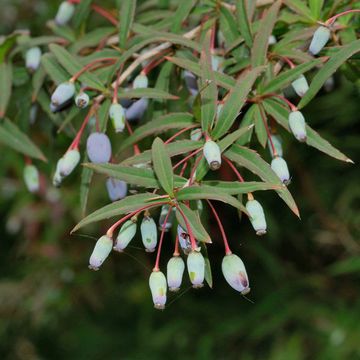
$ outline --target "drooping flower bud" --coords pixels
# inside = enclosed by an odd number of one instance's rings
[[[269,136],[271,136],[271,140],[274,147],[278,156],[282,157],[283,155],[282,141],[280,136],[278,135],[273,134]],[[270,140],[268,140],[269,146],[269,150],[272,157],[274,157],[274,155]]]
[[[148,79],[146,75],[140,73],[134,80],[133,84],[133,88],[135,89],[140,88],[147,88],[148,86]]]
[[[289,125],[292,132],[296,138],[298,140],[302,142],[306,141],[307,137],[306,130],[306,125],[304,117],[300,111],[291,111],[289,115]]]
[[[226,280],[230,286],[244,295],[250,291],[248,278],[245,267],[242,260],[238,256],[234,254],[225,255],[222,262],[222,271],[224,276]]]
[[[98,132],[94,132],[88,137],[87,142],[87,154],[91,162],[96,163],[106,163],[110,161],[111,155],[111,144],[109,139],[107,135],[103,133]]]
[[[70,82],[65,82],[58,85],[51,97],[51,104],[55,109],[66,103],[68,101],[74,96],[75,92],[75,86],[72,82],[68,81]]]
[[[162,206],[161,209],[159,220],[159,229],[162,230],[164,226],[164,231],[166,232],[170,230],[172,226],[174,218],[175,212],[176,211],[174,207],[171,211],[167,219],[167,221],[165,225],[164,223],[170,209],[170,205],[166,204]]]
[[[165,275],[160,271],[153,271],[150,276],[149,281],[149,285],[151,292],[154,305],[155,309],[163,310],[165,307],[166,302],[167,298],[166,293],[167,295],[167,285]]]
[[[189,255],[188,254],[187,263],[188,272],[190,279],[191,283],[192,283],[194,288],[199,288],[203,286],[203,283],[205,275],[205,261],[203,256],[200,252],[196,251],[191,251]]]
[[[326,44],[330,38],[330,29],[324,26],[319,26],[321,27],[318,27],[314,34],[309,47],[309,51],[314,55],[318,54]]]
[[[293,81],[291,85],[298,96],[303,97],[308,90],[309,88],[309,86],[306,79],[304,75],[300,75],[295,81]]]
[[[89,268],[95,271],[99,269],[99,268],[111,252],[113,246],[113,242],[111,238],[105,235],[101,237],[97,240],[97,241],[94,248],[89,260]]]
[[[147,252],[154,252],[157,244],[157,227],[155,222],[151,216],[149,216],[145,215],[143,219],[140,227],[142,239],[143,244]]]
[[[202,130],[201,128],[197,128],[197,129],[192,130],[190,134],[190,139],[194,141],[197,141],[201,139],[202,137]]]
[[[249,214],[250,221],[257,235],[262,235],[266,234],[266,230],[267,226],[265,216],[263,209],[263,208],[260,203],[256,200],[249,200],[246,204],[246,208]]]
[[[130,242],[134,237],[136,233],[136,229],[137,227],[135,218],[127,221],[121,227],[113,248],[116,251],[121,252],[127,247]]]
[[[38,191],[40,186],[39,177],[39,173],[37,169],[34,165],[26,165],[24,168],[23,175],[24,181],[28,190],[33,193]]]
[[[192,96],[196,96],[198,93],[198,86],[196,76],[191,72],[187,70],[186,69],[183,73],[184,78],[187,89],[188,89]]]
[[[58,9],[58,11],[55,18],[55,23],[60,26],[64,25],[69,22],[72,17],[74,13],[75,9],[74,5],[68,1],[63,1],[60,5]]]
[[[81,92],[76,96],[75,101],[76,106],[82,109],[87,107],[89,105],[90,99],[89,95],[88,94],[84,92]]]
[[[133,103],[126,109],[125,110],[125,116],[128,121],[140,120],[143,116],[148,106],[148,99],[146,98],[141,98]]]
[[[207,140],[205,144],[203,149],[203,153],[205,158],[208,163],[211,170],[217,170],[220,168],[221,164],[221,152],[219,147],[215,142],[211,140]]]
[[[125,197],[127,193],[127,183],[121,180],[113,178],[108,178],[106,181],[106,186],[109,197],[111,201],[116,201],[121,199]]]
[[[167,266],[167,281],[169,289],[169,291],[175,292],[179,290],[182,282],[182,279],[185,268],[185,264],[183,260],[180,256],[174,256],[168,261]]]
[[[109,112],[109,116],[112,122],[114,128],[116,132],[121,132],[124,130],[125,126],[125,111],[123,107],[118,103],[113,103],[110,107]]]
[[[38,68],[40,64],[41,60],[41,49],[38,47],[33,47],[28,50],[27,51],[25,57],[26,68],[31,72],[35,72]]]
[[[61,177],[65,177],[69,175],[75,168],[78,164],[80,160],[80,154],[78,149],[71,149],[66,152],[62,158],[62,160],[59,165],[59,170]]]
[[[282,157],[278,156],[273,159],[271,163],[271,167],[272,169],[284,184],[287,185],[290,183],[290,176],[287,164],[285,160]]]

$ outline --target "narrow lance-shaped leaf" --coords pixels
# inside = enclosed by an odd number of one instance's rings
[[[170,157],[163,142],[160,138],[156,138],[153,143],[152,148],[152,157],[153,167],[156,175],[160,183],[163,188],[169,195],[173,195],[173,191],[174,183],[172,165]]]
[[[65,82],[69,80],[69,76],[68,72],[63,69],[59,64],[56,59],[54,55],[50,53],[45,53],[47,54],[42,55],[41,62],[43,67],[45,71],[49,76],[53,82],[58,85],[59,84]]]
[[[253,181],[247,182],[229,181],[225,181],[211,180],[209,181],[202,181],[201,185],[205,185],[208,187],[212,187],[230,195],[235,195],[242,194],[250,192],[265,190],[272,190],[281,189],[282,187],[281,185],[264,182],[259,182]]]
[[[120,89],[119,93],[118,91],[118,96],[121,100],[121,98],[126,98],[130,99],[135,98],[143,98],[162,99],[166,99],[175,100],[179,98],[178,96],[169,93],[160,89],[152,88],[136,88],[138,89],[134,89],[123,91]]]
[[[246,127],[240,128],[237,130],[231,133],[230,133],[218,142],[218,146],[220,147],[221,152],[225,151],[225,150],[238,140],[239,138],[252,129],[254,125],[251,125]]]
[[[329,60],[318,73],[314,77],[308,90],[303,97],[298,105],[299,110],[306,105],[313,99],[329,77],[349,58],[353,55],[360,51],[360,39],[348,44],[340,48],[336,54],[332,56]]]
[[[252,49],[251,58],[251,62],[253,67],[259,66],[265,64],[267,60],[267,53],[269,38],[272,33],[274,25],[277,19],[277,15],[281,5],[281,1],[277,0],[269,9],[266,14],[260,22],[258,27],[258,31],[255,37]]]
[[[324,4],[324,0],[309,0],[309,5],[312,16],[316,19],[319,19],[320,17],[321,11]]]
[[[182,23],[188,16],[193,8],[197,2],[197,0],[182,0],[179,4],[177,9],[175,13],[172,18],[171,32],[176,33],[180,31]]]
[[[125,48],[128,36],[129,33],[132,25],[135,13],[136,5],[136,0],[121,0],[120,4],[120,10],[119,33],[119,44],[120,48]]]
[[[1,64],[0,62],[0,118],[4,117],[7,107],[11,95],[12,87],[12,68],[11,63],[2,62]]]
[[[80,196],[80,204],[82,215],[85,216],[86,212],[89,194],[90,190],[90,186],[93,175],[93,170],[89,168],[83,166],[81,175]],[[88,159],[86,153],[85,155],[85,163]]]
[[[312,22],[317,19],[312,15],[312,13],[308,7],[306,6],[305,1],[301,0],[284,0],[284,3],[291,9],[300,15],[303,16]]]
[[[254,105],[256,105],[254,111],[254,116],[255,132],[258,140],[262,147],[266,148],[266,143],[268,138],[266,128],[264,121],[267,121],[266,116],[262,108],[257,104]]]
[[[213,281],[211,268],[211,264],[209,258],[207,249],[206,244],[202,243],[201,244],[202,252],[204,257],[205,263],[205,279],[211,289],[213,286]]]
[[[245,0],[236,0],[236,15],[238,27],[242,36],[244,37],[245,42],[247,46],[251,48],[253,44],[253,41],[251,31],[250,22],[248,16],[247,8],[249,1]]]

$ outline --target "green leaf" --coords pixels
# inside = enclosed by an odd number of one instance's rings
[[[5,60],[7,55],[16,43],[17,38],[21,35],[21,31],[16,31],[6,36],[0,38],[0,63],[3,63]]]
[[[58,85],[69,80],[69,76],[68,72],[63,69],[58,63],[54,55],[50,53],[45,53],[47,54],[42,55],[41,62],[43,67],[45,71],[56,85]]]
[[[182,0],[179,4],[175,13],[172,17],[172,19],[171,32],[176,33],[178,33],[181,29],[182,24],[184,20],[188,17],[192,9],[195,5],[197,2],[197,0]]]
[[[311,13],[313,17],[314,18],[319,20],[320,18],[321,11],[324,3],[324,0],[309,0],[309,5]]]
[[[336,54],[332,56],[329,60],[323,67],[314,77],[308,90],[303,97],[298,105],[299,110],[306,105],[312,100],[330,76],[349,58],[356,53],[360,51],[360,39],[348,44],[340,48]]]
[[[124,49],[126,46],[127,40],[133,21],[135,13],[136,5],[136,0],[121,0],[120,12],[119,31],[119,46]]]
[[[157,137],[154,141],[152,145],[152,161],[154,170],[157,177],[162,187],[168,194],[172,196],[173,194],[174,181],[174,177],[172,167],[171,159],[162,140]]]
[[[253,181],[247,182],[229,181],[225,181],[211,180],[209,181],[202,181],[201,185],[205,185],[208,187],[213,187],[229,195],[236,195],[246,193],[263,190],[277,190],[282,188],[282,186],[265,182],[259,182]]]
[[[179,99],[179,97],[175,95],[173,95],[165,91],[155,88],[136,88],[138,89],[125,90],[119,89],[118,96],[118,98],[143,98],[164,99],[170,99],[172,100]]]
[[[101,105],[97,112],[97,118],[99,125],[100,131],[105,133],[107,129],[108,120],[109,116],[108,117],[110,107],[111,105],[111,101],[108,97]]]
[[[246,128],[255,123],[254,119],[254,115],[256,106],[256,104],[252,104],[248,109],[242,119],[239,126],[239,129],[243,129]],[[240,145],[244,145],[250,142],[253,132],[253,128],[252,128],[247,132],[246,132],[240,137],[239,138],[236,143]]]
[[[276,191],[294,213],[299,217],[299,211],[294,200],[292,196],[286,187],[281,181],[278,177],[273,171],[268,163],[261,158],[258,153],[245,147],[241,147],[237,145],[233,145],[230,149],[225,152],[225,156],[229,158],[232,161],[248,169],[252,172],[260,177],[263,181],[279,185],[281,188]]]
[[[236,14],[237,22],[239,30],[245,41],[246,45],[250,48],[252,47],[253,43],[249,18],[248,19],[247,9],[248,1],[246,0],[236,0]]]
[[[2,62],[1,64],[0,62],[0,118],[4,117],[11,95],[12,89],[12,67],[11,63]]]
[[[43,161],[47,161],[46,158],[39,148],[30,140],[28,136],[24,133],[12,122],[6,118],[0,122],[0,142],[21,153],[30,157],[42,160]]]
[[[89,193],[90,191],[90,185],[92,180],[93,174],[93,170],[87,167],[83,167],[82,170],[81,174],[80,195],[80,205],[82,216],[85,216],[87,207]],[[85,159],[84,157],[85,162],[88,161],[86,153],[85,154]]]
[[[195,185],[191,186],[185,187],[179,190],[176,195],[176,199],[179,201],[196,200],[208,199],[221,201],[234,207],[246,213],[247,213],[246,208],[235,198],[220,190],[210,186],[202,185]]]
[[[151,135],[156,134],[172,129],[181,129],[191,127],[191,126],[196,127],[197,125],[194,120],[191,114],[187,113],[170,113],[172,114],[165,115],[159,118],[150,121],[144,125],[139,127],[134,131],[132,135],[126,138],[121,144],[118,152],[122,151],[129,146],[134,144],[147,137]]]
[[[116,201],[101,208],[92,213],[83,219],[72,229],[71,233],[72,233],[89,224],[106,219],[135,211],[147,205],[154,204],[152,205],[157,206],[159,200],[153,200],[155,196],[151,193],[145,193],[141,194],[131,195],[121,200]]]
[[[49,47],[50,51],[54,54],[59,63],[72,75],[76,74],[79,71],[83,68],[83,66],[80,61],[79,61],[64,48],[56,44],[50,44]],[[89,86],[101,91],[106,91],[106,89],[98,78],[92,73],[88,72],[84,72],[83,74],[79,76],[79,80],[85,83]]]
[[[251,125],[246,127],[240,128],[224,137],[223,139],[218,142],[218,146],[219,146],[222,153],[224,151],[229,147],[241,137],[253,128],[253,125]]]
[[[268,138],[266,128],[264,123],[265,115],[262,108],[257,104],[254,105],[256,105],[254,111],[254,116],[255,132],[258,140],[262,147],[266,148],[267,138]]]
[[[359,274],[360,268],[360,257],[353,255],[355,256],[350,256],[350,257],[343,260],[338,261],[331,265],[328,269],[331,275],[347,275],[353,273],[354,275]]]
[[[251,62],[253,67],[254,67],[266,64],[267,60],[268,41],[271,34],[272,34],[273,28],[277,19],[277,15],[281,5],[281,0],[277,0],[269,9],[264,17],[260,21],[256,35],[254,41],[251,54]]]
[[[182,203],[179,203],[179,206],[183,212],[187,220],[196,239],[202,242],[209,243],[211,243],[211,239],[201,222],[198,211],[192,210]],[[186,223],[185,222],[179,211],[176,211],[176,217],[181,227],[186,231],[187,231]]]
[[[91,6],[92,0],[81,0],[79,4],[76,7],[76,11],[73,17],[73,23],[75,28],[78,29],[82,26],[81,25],[85,24],[91,10]]]
[[[261,95],[267,93],[272,93],[284,88],[299,77],[301,75],[318,65],[322,62],[322,59],[316,59],[299,65],[292,69],[285,71],[278,75],[273,79],[259,91]]]
[[[230,92],[223,106],[219,115],[216,123],[211,135],[213,139],[217,139],[225,134],[231,127],[239,114],[241,109],[245,103],[248,95],[252,88],[254,83],[258,77],[261,72],[264,71],[264,67],[262,66],[253,69],[247,72],[238,79],[234,88]]]
[[[300,15],[303,16],[312,22],[313,22],[317,19],[315,18],[314,18],[309,8],[304,4],[306,2],[302,0],[284,0],[284,3],[291,9]]]
[[[201,244],[202,252],[204,257],[205,263],[205,280],[208,284],[211,289],[213,286],[213,281],[212,277],[211,264],[208,255],[206,244],[202,243]]]
[[[80,52],[83,49],[91,47],[96,47],[102,40],[107,38],[112,34],[114,33],[114,27],[104,27],[100,28],[97,28],[85,34],[70,46],[69,49],[70,52],[76,54]],[[99,52],[97,50],[94,54],[94,55]],[[103,57],[108,57],[106,56],[100,56]],[[83,4],[83,1],[80,3]]]

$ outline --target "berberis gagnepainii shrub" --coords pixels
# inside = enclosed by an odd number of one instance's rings
[[[350,163],[350,159],[325,140],[310,126],[312,121],[304,116],[303,109],[331,79],[335,71],[350,70],[346,66],[355,59],[360,50],[357,28],[360,11],[352,1],[247,0],[227,1],[203,0],[151,1],[119,0],[106,9],[98,1],[70,0],[61,3],[53,20],[48,21],[44,36],[33,37],[30,31],[17,31],[2,38],[0,46],[0,141],[25,155],[24,184],[30,192],[38,193],[40,174],[35,163],[45,160],[50,141],[45,131],[33,140],[31,128],[40,110],[67,138],[68,148],[53,165],[53,172],[45,174],[46,186],[67,186],[67,182],[79,182],[79,209],[85,214],[94,173],[103,174],[104,190],[108,190],[109,204],[85,215],[72,231],[113,217],[115,221],[105,233],[100,233],[89,260],[89,268],[97,271],[114,251],[123,252],[139,232],[146,252],[154,253],[155,262],[149,281],[154,307],[164,309],[168,291],[178,291],[187,273],[193,288],[203,287],[205,281],[212,287],[211,270],[206,248],[212,241],[202,214],[206,210],[219,227],[225,250],[222,266],[223,275],[232,288],[244,295],[250,291],[250,284],[243,260],[247,254],[235,255],[230,248],[235,239],[227,240],[221,217],[212,203],[219,200],[247,215],[257,236],[267,233],[266,213],[254,193],[261,190],[274,190],[298,217],[298,208],[288,188],[291,181],[291,164],[286,161],[287,153],[282,147],[281,135],[285,134],[300,146],[305,143],[337,159]],[[25,115],[17,116],[19,101],[16,88],[26,83],[31,88],[21,102],[32,104]],[[161,249],[165,240],[173,243],[173,256],[160,268]],[[233,172],[238,181],[225,181],[225,173]],[[263,147],[269,151],[264,160],[256,151]],[[248,170],[262,180],[248,181]],[[165,236],[171,229],[174,236]]]

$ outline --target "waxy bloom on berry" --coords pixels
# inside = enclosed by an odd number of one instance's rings
[[[57,108],[69,101],[74,96],[75,92],[75,86],[72,82],[68,81],[70,82],[65,82],[58,85],[51,97],[51,106],[52,104],[56,112],[57,109],[55,108]]]
[[[330,38],[330,29],[324,26],[319,26],[321,27],[318,27],[314,34],[309,47],[309,52],[313,54],[314,55],[318,54],[323,48],[326,44]]]
[[[106,163],[110,161],[111,155],[111,144],[109,139],[107,135],[99,132],[95,132],[90,135],[87,140],[87,154],[91,162],[96,163]]]
[[[167,281],[169,289],[169,291],[175,292],[179,290],[181,286],[183,275],[185,268],[185,264],[183,260],[180,256],[174,256],[168,261],[167,266]]]
[[[61,159],[61,161],[59,165],[59,170],[61,177],[65,177],[69,175],[75,168],[78,164],[80,160],[80,154],[78,149],[71,149],[73,150],[68,150]]]
[[[105,235],[104,234],[96,243],[94,249],[90,257],[89,262],[89,268],[93,270],[98,270],[99,268],[111,252],[113,246],[113,242],[111,238]]]
[[[41,51],[39,47],[33,47],[28,50],[27,51],[25,57],[26,68],[31,72],[33,72],[37,70],[40,64],[41,60]]]
[[[299,111],[291,111],[289,115],[289,125],[292,132],[296,138],[298,140],[302,142],[306,141],[307,136],[306,131],[306,125],[305,120],[301,112]]]
[[[200,252],[196,251],[191,251],[187,259],[187,267],[190,280],[193,285],[194,288],[199,288],[203,286],[203,283],[205,275],[205,261],[203,256]]]
[[[58,11],[55,18],[55,23],[60,26],[64,25],[69,22],[72,17],[74,13],[75,9],[74,5],[68,1],[65,1],[60,4]]]
[[[290,176],[287,164],[285,160],[282,157],[278,156],[272,160],[271,164],[271,168],[285,185],[288,185],[290,181]]]
[[[128,121],[140,120],[143,116],[148,106],[148,99],[146,98],[142,98],[138,100],[137,100],[131,104],[128,108],[125,109],[125,116]]]
[[[230,286],[244,295],[250,291],[248,278],[245,267],[242,260],[238,256],[234,254],[230,254],[224,256],[222,263],[222,271],[224,276],[226,280]]]
[[[167,298],[166,293],[167,295],[167,285],[165,275],[160,271],[156,271],[154,270],[151,274],[149,280],[149,285],[151,292],[154,305],[155,309],[163,310],[165,307],[166,302]]]
[[[135,89],[140,88],[147,88],[148,86],[148,79],[146,75],[144,74],[139,74],[134,80],[133,84],[133,88]]]
[[[140,227],[142,239],[143,244],[147,252],[152,252],[155,250],[157,243],[157,227],[155,222],[152,217],[148,216],[144,216]]]
[[[109,197],[111,201],[116,201],[121,199],[125,197],[127,193],[127,183],[121,180],[109,177],[106,181],[106,186]]]
[[[306,79],[304,75],[300,75],[295,81],[293,81],[291,85],[298,96],[303,97],[308,90],[309,88],[309,86]]]
[[[125,126],[125,111],[123,107],[118,103],[113,103],[110,107],[109,112],[109,116],[112,122],[114,128],[116,132],[121,132],[124,130]]]
[[[28,190],[33,193],[38,191],[40,186],[39,175],[39,173],[37,169],[34,165],[29,164],[24,167],[23,175],[24,181]]]
[[[83,91],[76,96],[75,101],[76,106],[82,109],[87,107],[89,105],[90,99],[89,95]]]
[[[127,220],[122,226],[116,239],[115,244],[113,248],[116,251],[121,252],[127,247],[130,242],[134,237],[136,233],[137,226],[136,224],[136,220]]]
[[[265,216],[263,209],[263,208],[260,203],[256,200],[249,200],[246,204],[246,208],[249,214],[251,224],[256,232],[257,235],[262,235],[266,234],[266,230],[267,226]]]
[[[203,152],[205,158],[208,163],[211,170],[216,170],[220,168],[221,164],[221,152],[219,147],[215,142],[211,140],[207,140],[204,145]]]
[[[198,86],[196,76],[191,72],[187,70],[186,69],[183,73],[184,78],[187,89],[188,89],[192,96],[196,96],[198,93]]]

